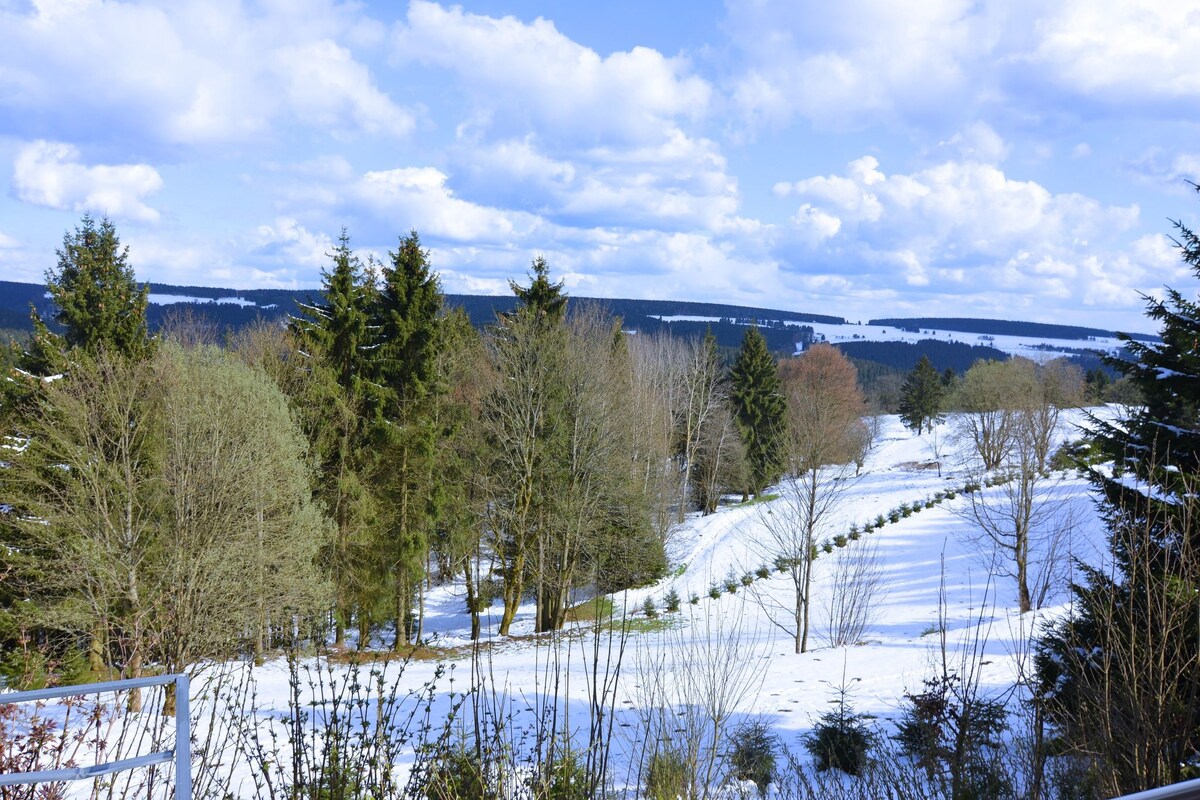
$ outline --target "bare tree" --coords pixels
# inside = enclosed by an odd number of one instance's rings
[[[790,582],[792,600],[785,620],[774,615],[773,620],[793,634],[796,653],[807,651],[811,600],[812,568],[817,552],[817,536],[830,513],[853,478],[855,456],[861,440],[865,405],[853,366],[835,347],[815,344],[801,358],[785,360],[779,368],[788,407],[787,455],[789,468],[781,482],[781,498],[762,507],[759,517],[766,531],[764,551]]]
[[[859,643],[868,627],[875,619],[885,590],[883,569],[879,559],[878,547],[874,539],[863,539],[843,547],[833,556],[830,576],[828,600],[824,609],[824,628],[829,647],[840,647]]]
[[[1001,472],[997,486],[968,494],[967,513],[982,534],[986,554],[994,570],[1016,580],[1019,610],[1022,614],[1036,607],[1046,595],[1046,584],[1030,586],[1031,564],[1040,560],[1046,581],[1056,570],[1054,563],[1045,561],[1046,557],[1065,558],[1067,553],[1063,545],[1073,527],[1071,509],[1060,500],[1052,489],[1062,479],[1051,474],[1051,455],[1063,407],[1078,402],[1082,395],[1082,381],[1077,369],[1061,363],[1052,362],[1034,374],[1031,364],[1019,365],[1022,382],[1013,389],[1015,401],[1010,403],[1004,427],[1005,449],[996,453]],[[1025,385],[1025,378],[1032,378],[1032,385]],[[991,482],[981,475],[983,484]]]

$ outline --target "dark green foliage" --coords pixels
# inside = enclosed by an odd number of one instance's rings
[[[1117,421],[1093,418],[1092,453],[1081,453],[1089,461],[1112,460],[1111,470],[1089,467],[1089,475],[1102,500],[1102,513],[1110,532],[1111,567],[1083,569],[1083,580],[1074,585],[1073,615],[1057,624],[1041,641],[1036,662],[1048,715],[1060,734],[1063,750],[1086,760],[1104,795],[1131,793],[1189,777],[1186,766],[1200,747],[1200,654],[1196,634],[1200,612],[1194,588],[1200,581],[1200,323],[1200,304],[1169,287],[1163,300],[1147,298],[1147,315],[1160,326],[1160,343],[1150,343],[1123,336],[1132,360],[1108,359],[1107,364],[1140,392],[1143,405],[1127,407]],[[1181,223],[1176,223],[1176,239],[1184,263],[1200,278],[1200,237]]]
[[[62,249],[57,251],[58,264],[46,273],[47,287],[57,308],[53,319],[64,328],[63,338],[66,348],[79,348],[93,352],[102,347],[110,349],[132,358],[145,358],[152,348],[146,322],[149,286],[138,286],[128,259],[128,248],[122,248],[111,220],[103,218],[98,227],[90,215],[85,215],[76,231],[64,235]],[[41,318],[34,312],[35,331],[42,337],[47,333],[40,328]]]
[[[755,782],[761,796],[765,797],[769,786],[776,776],[776,739],[771,735],[769,726],[762,722],[752,722],[739,727],[732,735],[730,745],[730,761],[735,779]]]
[[[556,324],[562,321],[566,313],[567,297],[562,291],[563,282],[552,283],[549,278],[549,266],[545,258],[539,255],[532,262],[533,272],[529,286],[523,287],[514,281],[510,281],[510,287],[517,298],[520,307],[528,309],[539,319],[551,324]]]
[[[945,389],[940,376],[927,357],[923,356],[907,377],[901,391],[900,416],[904,423],[920,435],[927,426],[930,430],[941,418],[941,411]]]
[[[752,326],[746,330],[738,356],[731,371],[731,396],[734,412],[745,446],[749,477],[748,493],[757,494],[780,476],[784,462],[783,443],[786,406],[782,393],[777,364],[757,327]]]
[[[657,618],[658,614],[653,598],[647,597],[642,604],[642,612],[647,619],[653,619]]]
[[[718,584],[714,584],[709,587],[708,593],[709,597],[713,599],[718,599],[722,593],[722,586]]]
[[[755,573],[758,578],[762,579],[766,579],[770,577],[770,568],[766,565],[762,565],[756,569]]]
[[[868,728],[866,722],[870,717],[855,713],[848,702],[846,689],[841,689],[835,702],[835,709],[825,713],[812,731],[803,738],[805,748],[814,757],[818,771],[837,769],[852,776],[859,775],[867,764],[870,752],[875,743],[875,736]]]
[[[951,800],[990,800],[1008,797],[1011,787],[999,758],[1000,736],[1006,727],[1006,713],[1002,703],[981,697],[954,673],[924,680],[924,692],[906,695],[896,738],[903,752],[924,769],[929,777],[943,786]]]
[[[678,612],[681,605],[681,599],[677,591],[672,588],[667,594],[664,599],[664,606],[666,611],[670,613]]]

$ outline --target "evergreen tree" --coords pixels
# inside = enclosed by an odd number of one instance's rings
[[[731,372],[731,394],[735,415],[744,441],[749,483],[746,491],[756,495],[780,476],[784,463],[784,433],[786,405],[782,392],[776,361],[769,351],[765,340],[756,325],[751,325],[744,334],[740,349]]]
[[[941,411],[945,388],[942,378],[925,355],[920,360],[906,378],[901,390],[900,417],[905,424],[920,435],[926,426],[931,430],[942,417]]]
[[[335,643],[341,646],[351,615],[358,618],[360,633],[367,624],[377,591],[378,577],[368,554],[378,526],[378,501],[372,490],[371,478],[379,458],[371,444],[372,427],[366,419],[378,416],[383,401],[373,373],[378,347],[370,315],[376,291],[372,274],[364,269],[350,247],[350,237],[343,228],[337,247],[329,254],[333,267],[322,272],[324,301],[301,305],[302,316],[292,320],[291,328],[308,360],[307,379],[287,388],[292,401],[320,418],[305,426],[317,463],[317,492],[335,520],[335,535],[322,557],[335,587]]]
[[[385,461],[377,476],[389,509],[389,530],[381,549],[382,561],[390,567],[394,601],[393,611],[397,634],[394,643],[397,648],[419,633],[423,617],[423,585],[431,535],[444,493],[434,472],[438,433],[434,415],[434,396],[440,392],[437,366],[440,314],[444,303],[437,275],[430,268],[427,251],[421,248],[417,231],[410,231],[382,269],[382,284],[375,311],[380,346],[375,365],[375,381],[385,394],[384,424],[377,429]],[[418,629],[413,631],[410,622],[415,615]]]
[[[1196,633],[1200,623],[1200,609],[1194,589],[1200,578],[1200,305],[1169,288],[1163,301],[1148,298],[1147,315],[1159,323],[1161,343],[1146,343],[1122,336],[1132,360],[1108,359],[1106,363],[1141,390],[1145,402],[1114,421],[1092,417],[1094,443],[1112,462],[1111,470],[1092,468],[1091,479],[1101,497],[1103,514],[1109,529],[1110,568],[1083,568],[1083,581],[1073,586],[1076,601],[1071,616],[1054,627],[1039,644],[1038,667],[1043,701],[1067,751],[1085,761],[1092,792],[1103,796],[1122,795],[1195,776],[1195,754],[1200,747],[1200,655]],[[1200,238],[1181,223],[1175,223],[1183,259],[1200,278]]]
[[[561,322],[565,315],[568,297],[562,292],[564,282],[552,283],[549,278],[549,266],[545,258],[539,255],[532,261],[533,272],[529,286],[523,287],[510,279],[510,287],[519,300],[521,307],[529,309],[539,318],[551,323]]]
[[[128,247],[122,248],[113,223],[104,217],[98,227],[90,215],[85,214],[75,231],[64,235],[62,249],[57,251],[58,264],[46,272],[47,287],[57,307],[54,319],[65,328],[63,338],[66,348],[81,348],[93,352],[102,347],[110,349],[132,358],[142,358],[149,354],[151,346],[146,320],[149,286],[138,288],[128,258]],[[37,340],[43,345],[52,339],[35,310],[33,314]],[[49,359],[43,356],[39,359],[45,365]]]

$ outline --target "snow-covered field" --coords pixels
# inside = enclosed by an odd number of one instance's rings
[[[915,332],[898,328],[860,324],[838,324],[811,322],[799,323],[787,320],[787,324],[802,324],[813,328],[816,338],[834,344],[843,342],[862,341],[878,342],[891,341],[915,343],[922,340],[933,339],[949,342],[992,347],[1013,356],[1021,356],[1041,363],[1062,356],[1072,355],[1080,349],[1096,350],[1114,355],[1123,345],[1114,337],[1097,337],[1085,340],[1047,338],[1043,337],[981,334],[943,329],[925,328]],[[687,321],[716,322],[720,318],[693,316],[659,316],[662,321]],[[763,325],[773,324],[775,320],[764,319],[759,321]]]
[[[597,683],[620,668],[608,699],[615,711],[614,775],[632,784],[651,709],[722,702],[731,725],[761,719],[795,755],[807,759],[800,739],[829,707],[837,687],[847,687],[855,710],[872,714],[880,728],[890,733],[906,692],[919,692],[940,655],[939,618],[943,619],[952,660],[960,648],[981,648],[980,680],[983,693],[1000,697],[1014,685],[1040,620],[1063,613],[1067,587],[1061,577],[1052,582],[1040,611],[1017,614],[1015,582],[991,567],[992,556],[966,512],[969,501],[960,494],[820,554],[814,565],[811,650],[797,655],[778,608],[791,605],[790,583],[777,571],[744,587],[739,578],[772,561],[763,515],[784,499],[741,505],[732,502],[708,517],[692,516],[674,531],[670,543],[672,573],[659,583],[612,598],[637,622],[624,645],[606,631],[598,644],[584,622],[558,634],[533,635],[534,605],[522,606],[510,637],[498,638],[499,603],[483,616],[488,645],[472,660],[463,586],[434,588],[427,601],[426,629],[445,658],[411,660],[398,680],[402,691],[435,683],[434,719],[471,683],[484,685],[490,709],[509,715],[512,730],[535,728],[537,713],[549,707],[546,697],[557,692],[560,725],[587,736],[589,703],[596,697]],[[935,435],[914,436],[894,417],[885,417],[861,474],[846,488],[817,540],[824,541],[899,507],[963,485],[972,478],[964,448],[955,441],[952,422],[942,423]],[[873,551],[879,579],[867,626],[854,645],[827,647],[824,630],[839,563]],[[1045,484],[1063,518],[1071,521],[1057,558],[1077,557],[1093,563],[1102,558],[1104,534],[1084,480],[1065,472]],[[286,714],[289,692],[287,664],[280,658],[253,670],[257,712],[264,726]],[[682,609],[646,623],[640,609],[648,597],[661,612],[665,595],[673,589],[682,597]],[[1082,412],[1065,415],[1058,439],[1078,439]],[[739,579],[736,593],[723,589],[726,577]],[[935,448],[941,456],[941,477],[934,466]]]

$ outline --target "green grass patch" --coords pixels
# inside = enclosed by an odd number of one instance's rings
[[[761,503],[769,502],[777,499],[781,496],[777,493],[771,493],[757,496],[747,501],[738,504],[734,507],[746,507],[755,505]]]
[[[570,608],[566,612],[566,621],[573,622],[594,621],[598,619],[610,619],[614,612],[613,602],[608,597],[600,596]]]
[[[655,618],[627,618],[623,621],[615,620],[605,625],[605,627],[615,631],[625,630],[632,633],[645,633],[662,631],[672,627],[674,623],[672,619],[659,616]]]

